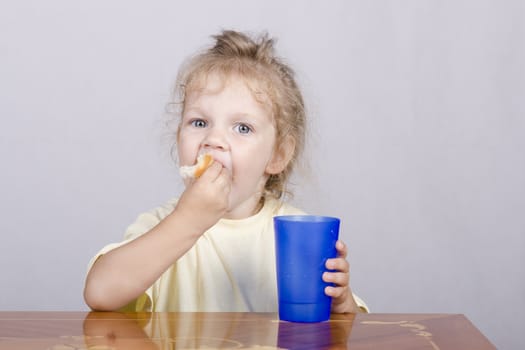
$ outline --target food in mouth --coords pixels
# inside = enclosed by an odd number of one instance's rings
[[[189,166],[180,166],[180,172],[181,176],[185,179],[189,178],[193,178],[198,179],[204,172],[213,162],[213,157],[209,154],[205,153],[198,156],[196,164]]]

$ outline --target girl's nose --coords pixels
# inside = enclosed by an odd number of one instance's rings
[[[205,138],[203,141],[203,147],[206,148],[223,150],[227,150],[228,149],[228,145],[226,137],[224,132],[216,128],[212,129],[210,129]]]

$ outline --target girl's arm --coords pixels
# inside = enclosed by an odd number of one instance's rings
[[[228,208],[228,197],[231,185],[231,175],[217,161],[198,179],[188,187],[181,197],[174,211],[152,229],[138,238],[103,255],[96,261],[87,275],[84,292],[84,297],[88,306],[95,310],[115,310],[124,306],[144,293],[162,274],[168,268],[192,247],[201,235],[221,218]]]

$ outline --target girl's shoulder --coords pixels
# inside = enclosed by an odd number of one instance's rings
[[[285,201],[273,199],[269,201],[271,202],[268,204],[273,207],[274,215],[303,215],[306,213],[302,210],[297,208],[291,204]]]

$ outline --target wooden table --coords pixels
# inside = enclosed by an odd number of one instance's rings
[[[277,314],[253,313],[124,313],[48,312],[0,312],[0,350],[8,350],[65,350],[82,349],[99,350],[120,349],[124,350],[145,349],[260,349],[461,349],[496,349],[464,315],[444,314],[359,314],[333,315],[330,321],[310,324],[292,323],[279,321]]]

